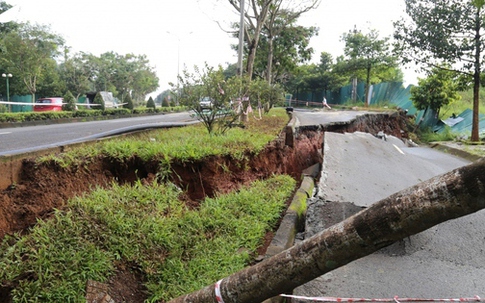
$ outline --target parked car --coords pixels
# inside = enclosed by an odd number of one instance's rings
[[[205,108],[211,108],[213,104],[213,100],[209,97],[203,97],[199,102],[200,107],[204,109]]]
[[[34,112],[55,111],[61,111],[62,109],[63,98],[57,97],[51,97],[47,98],[39,98],[35,103],[34,108]]]

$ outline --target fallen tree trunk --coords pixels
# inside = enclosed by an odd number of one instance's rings
[[[298,244],[256,265],[245,269],[200,290],[173,300],[168,303],[210,303],[214,302],[235,303],[243,303],[260,302],[283,293],[291,293],[294,288],[359,258],[363,257],[406,237],[416,234],[442,222],[470,214],[485,208],[485,157],[467,166],[462,167],[399,192],[375,203],[370,207]]]

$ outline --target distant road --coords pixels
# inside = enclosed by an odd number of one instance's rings
[[[6,128],[0,128],[0,155],[12,155],[29,152],[86,141],[143,129],[169,127],[197,123],[197,120],[191,117],[189,112],[185,112],[130,118],[124,118],[109,120],[86,122],[81,122],[33,126]]]
[[[321,110],[323,109],[315,110],[301,109],[295,108],[293,114],[298,120],[297,126],[303,126],[324,125],[334,123],[344,123],[349,122],[354,119],[358,116],[362,116],[371,112],[364,111],[342,110]]]

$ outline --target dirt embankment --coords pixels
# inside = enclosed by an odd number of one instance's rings
[[[62,208],[69,198],[89,191],[94,187],[108,187],[112,182],[129,183],[139,180],[146,182],[151,182],[160,176],[159,161],[145,162],[135,156],[122,162],[111,159],[102,158],[92,159],[83,165],[64,169],[54,162],[37,164],[34,159],[24,159],[21,177],[21,181],[0,192],[0,240],[7,233],[20,232],[33,225],[38,218],[44,218],[49,216],[55,208]],[[302,134],[298,140],[295,148],[286,147],[283,139],[276,140],[266,147],[264,151],[257,155],[247,154],[244,160],[235,160],[228,156],[224,157],[210,157],[203,160],[183,163],[175,162],[171,164],[172,173],[168,177],[181,188],[187,189],[186,201],[195,205],[206,196],[212,196],[217,192],[228,192],[256,179],[264,178],[276,173],[287,173],[299,179],[302,169],[322,161],[320,150],[322,142],[321,136],[310,132],[309,136]]]

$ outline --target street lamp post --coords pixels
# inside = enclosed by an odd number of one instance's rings
[[[179,86],[180,68],[180,55],[181,41],[180,37],[176,34],[169,31],[166,31],[167,34],[170,34],[176,37],[178,41],[178,45],[177,60],[177,99],[176,101],[178,104],[179,100],[180,90]],[[190,32],[189,35],[193,33],[194,32]]]
[[[10,98],[9,93],[9,78],[13,77],[11,76],[13,75],[9,73],[7,74],[3,73],[2,76],[2,77],[6,78],[6,83],[7,97],[7,101],[8,103],[10,101],[9,96]],[[11,104],[9,104],[9,112],[11,112]]]
[[[177,35],[169,31],[166,31],[166,33],[170,34],[176,37],[178,41],[178,45],[177,60],[177,85],[178,83],[178,79],[180,72],[180,42],[180,37]]]
[[[166,31],[166,33],[173,35],[177,38],[178,42],[178,46],[177,61],[177,98],[176,103],[180,102],[179,101],[179,90],[180,90],[179,86],[180,68],[180,38],[179,36],[175,34],[170,32],[171,31]]]

